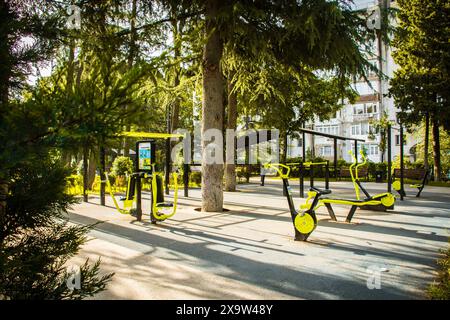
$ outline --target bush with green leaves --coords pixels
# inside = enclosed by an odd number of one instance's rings
[[[439,268],[437,277],[433,284],[428,288],[428,293],[431,299],[436,300],[450,300],[450,246],[446,251],[442,251],[443,255],[441,259],[438,260],[438,264]]]
[[[88,260],[80,267],[80,288],[70,288],[67,284],[67,280],[70,275],[67,268],[70,259],[78,253],[80,248],[87,240],[87,234],[93,226],[72,225],[68,223],[67,209],[78,201],[75,198],[65,193],[66,179],[70,172],[67,168],[62,167],[59,162],[46,159],[40,161],[34,161],[15,167],[10,173],[12,178],[7,203],[6,215],[0,217],[0,296],[4,299],[80,299],[96,294],[104,289],[113,274],[99,275],[100,260],[91,265]]]
[[[189,178],[190,182],[194,184],[195,185],[201,185],[201,172],[199,171],[192,171],[191,173],[190,171]]]
[[[122,156],[118,156],[120,157],[116,157],[114,161],[113,161],[111,173],[115,175],[116,176],[124,176],[127,174],[131,174],[133,171],[133,161],[128,157]]]

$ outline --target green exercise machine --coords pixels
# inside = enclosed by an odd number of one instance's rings
[[[286,195],[292,220],[295,232],[295,240],[300,241],[307,241],[308,238],[317,226],[317,218],[315,212],[320,196],[331,193],[331,190],[321,190],[312,186],[311,188],[315,193],[311,206],[305,210],[296,210],[292,194],[292,190],[289,184],[289,179],[290,167],[282,164],[274,164],[268,163],[264,165],[265,169],[273,168],[277,171],[283,182],[283,190],[285,195]]]
[[[356,199],[330,198],[322,197],[318,203],[316,209],[321,206],[325,206],[332,220],[337,221],[335,213],[331,204],[345,205],[349,205],[350,209],[345,222],[350,223],[355,213],[357,208],[360,208],[368,210],[385,211],[392,208],[395,203],[395,196],[388,192],[378,194],[371,196],[363,186],[359,180],[358,169],[367,163],[367,159],[362,151],[361,153],[363,160],[362,164],[357,164],[357,159],[351,151],[348,153],[353,157],[353,162],[349,169],[356,195]],[[303,209],[309,209],[313,204],[312,199],[317,198],[314,190],[308,192],[308,197],[305,203],[300,207]],[[366,198],[361,198],[361,190],[364,194]]]

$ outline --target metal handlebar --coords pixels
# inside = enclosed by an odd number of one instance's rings
[[[264,168],[267,169],[272,168],[276,170],[282,179],[286,179],[289,178],[290,171],[290,167],[286,165],[278,163],[266,163],[265,165],[264,163]],[[287,171],[284,175],[283,171],[279,168],[285,168]]]

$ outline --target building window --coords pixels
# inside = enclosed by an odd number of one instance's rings
[[[320,148],[320,152],[322,156],[328,156],[332,155],[332,147],[330,146],[323,146]]]
[[[377,105],[375,104],[362,104],[358,105],[355,105],[353,108],[353,114],[356,115],[369,115],[376,114],[377,112]]]
[[[371,144],[368,149],[368,154],[371,155],[378,155],[379,153],[379,146],[377,145]]]
[[[358,125],[352,125],[352,135],[360,135],[362,134],[361,129],[361,124],[356,124]]]
[[[337,125],[329,125],[327,126],[320,126],[316,127],[316,131],[328,134],[332,134],[337,135],[339,130]]]
[[[361,134],[363,135],[367,135],[368,133],[368,123],[361,123]]]

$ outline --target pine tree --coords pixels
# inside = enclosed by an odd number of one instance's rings
[[[340,75],[354,74],[362,77],[370,66],[360,49],[370,37],[365,20],[359,13],[352,11],[347,1],[312,0],[308,1],[258,1],[254,2],[238,1],[204,0],[195,2],[205,16],[204,39],[202,68],[203,78],[202,133],[211,128],[223,130],[224,90],[225,82],[222,78],[221,61],[225,48],[229,48],[243,56],[252,57],[268,52],[280,63],[297,68],[307,66],[315,69],[334,70]],[[222,211],[223,202],[222,181],[223,165],[209,164],[203,158],[202,167],[202,211]],[[210,142],[202,138],[202,149],[206,150]]]
[[[4,139],[0,152],[1,184],[0,213],[0,299],[80,299],[94,294],[104,289],[112,274],[99,276],[100,261],[90,265],[88,261],[80,267],[79,278],[81,287],[73,288],[67,284],[69,273],[66,268],[70,258],[74,256],[86,240],[86,236],[91,227],[69,225],[67,221],[67,209],[76,201],[65,193],[67,169],[61,167],[57,147],[60,141],[59,133],[71,126],[80,125],[76,121],[67,119],[59,123],[60,110],[43,98],[42,92],[38,90],[31,94],[23,94],[25,79],[31,63],[38,62],[50,57],[61,33],[60,16],[49,14],[59,12],[53,8],[48,8],[46,4],[17,1],[6,1],[0,0],[0,16],[2,20],[0,54],[2,65],[0,72],[2,79],[0,109],[0,134]],[[31,35],[37,40],[34,46],[22,48],[20,44],[22,37]]]
[[[396,105],[402,111],[399,115],[400,120],[407,126],[417,125],[424,120],[430,119],[433,139],[433,153],[435,180],[441,180],[441,155],[439,133],[439,129],[442,125],[446,130],[450,130],[450,107],[449,103],[450,83],[449,63],[450,59],[450,0],[431,0],[426,2],[418,0],[398,0],[398,22],[393,43],[395,49],[393,53],[394,60],[400,67],[395,73],[391,83],[390,93],[394,98]]]

